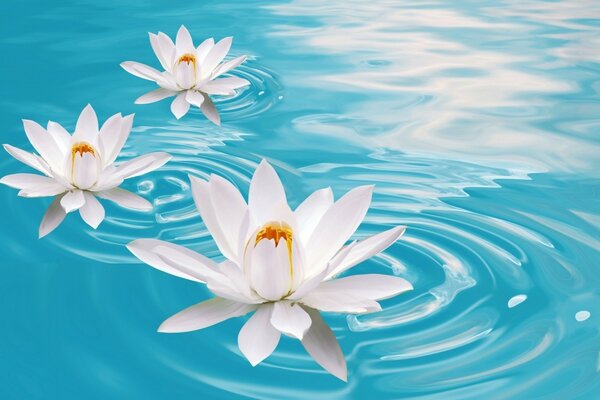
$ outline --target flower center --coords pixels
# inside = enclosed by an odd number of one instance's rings
[[[186,53],[179,57],[178,62],[178,63],[182,63],[184,62],[189,64],[190,63],[196,64],[196,59],[195,55],[188,53]]]
[[[93,147],[89,144],[85,142],[78,142],[73,145],[71,150],[73,159],[78,152],[80,156],[82,156],[86,153],[91,153],[92,156],[95,156],[95,152]]]
[[[291,254],[292,239],[293,235],[291,227],[285,223],[277,222],[271,222],[266,224],[260,229],[256,235],[254,246],[256,247],[260,241],[264,239],[269,240],[274,240],[276,245],[278,245],[280,240],[283,239],[285,240],[289,251]]]

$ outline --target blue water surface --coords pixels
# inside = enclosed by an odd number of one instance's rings
[[[600,51],[600,3],[592,1],[367,1],[331,0],[184,2],[148,0],[123,1],[5,0],[0,5],[1,142],[30,150],[20,120],[57,121],[71,130],[83,106],[91,102],[102,120],[117,112],[136,113],[134,128],[121,160],[152,151],[169,151],[175,158],[153,174],[129,180],[124,186],[154,202],[155,212],[134,212],[105,201],[107,218],[95,232],[74,213],[50,236],[38,241],[37,228],[50,199],[21,199],[11,188],[0,186],[2,248],[0,290],[0,399],[600,399]],[[155,332],[164,318],[210,296],[204,287],[160,272],[141,264],[123,246],[133,239],[154,237],[184,245],[218,260],[220,254],[193,206],[187,174],[205,177],[212,172],[229,178],[246,194],[251,173],[262,158],[268,158],[280,173],[293,207],[315,189],[331,186],[337,196],[358,185],[376,183],[373,205],[356,239],[401,224],[409,227],[403,239],[379,256],[356,268],[356,273],[375,272],[400,275],[413,283],[415,291],[383,302],[383,312],[360,316],[327,315],[349,363],[349,384],[324,372],[294,340],[283,339],[275,354],[253,369],[237,350],[237,333],[245,319],[234,319],[202,331],[170,335]],[[146,33],[161,31],[173,36],[184,23],[195,38],[235,36],[231,57],[249,53],[251,59],[233,73],[253,83],[233,97],[216,99],[224,125],[216,127],[195,110],[179,121],[171,115],[167,101],[137,107],[132,101],[153,86],[124,72],[118,63],[131,59],[158,67]],[[4,152],[0,157],[0,175],[31,171]]]

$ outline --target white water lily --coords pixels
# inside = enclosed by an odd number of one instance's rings
[[[226,62],[222,62],[229,51],[232,43],[232,37],[227,37],[216,43],[213,38],[206,39],[198,47],[194,47],[192,38],[188,30],[182,25],[178,31],[175,43],[165,34],[161,32],[157,34],[149,33],[151,45],[164,71],[161,72],[147,65],[131,61],[121,63],[122,67],[128,72],[143,79],[154,81],[160,88],[145,94],[136,100],[135,104],[146,104],[156,102],[169,97],[176,96],[171,105],[171,110],[174,116],[178,119],[184,116],[192,105],[199,107],[206,117],[215,124],[220,125],[220,116],[209,95],[232,95],[238,89],[251,84],[246,79],[235,77],[218,78],[238,66],[246,60],[247,56],[243,55]]]
[[[142,197],[118,187],[125,179],[145,174],[162,166],[172,157],[168,154],[161,152],[151,153],[132,159],[115,166],[115,161],[129,135],[133,121],[133,114],[123,117],[120,113],[112,116],[99,129],[97,116],[91,105],[87,105],[79,116],[73,136],[57,122],[49,121],[46,129],[32,120],[23,120],[25,132],[30,142],[39,155],[5,144],[4,148],[14,158],[44,174],[17,173],[5,176],[0,180],[1,183],[20,190],[18,195],[24,197],[42,197],[55,196],[54,200],[47,209],[39,228],[39,238],[43,237],[58,227],[68,213],[78,210],[83,220],[95,230],[105,217],[105,210],[96,197],[111,200],[124,207],[143,211],[152,210],[152,204]]]
[[[238,344],[242,353],[254,367],[274,351],[282,333],[300,340],[310,355],[325,369],[342,380],[347,380],[347,370],[343,354],[334,335],[318,311],[358,314],[381,310],[377,300],[385,299],[412,289],[411,283],[399,277],[376,274],[357,275],[334,279],[338,275],[387,248],[403,234],[405,227],[396,227],[360,241],[343,246],[361,223],[370,205],[373,186],[363,186],[352,190],[334,203],[331,188],[316,191],[293,211],[288,206],[284,189],[275,170],[264,160],[257,169],[252,179],[247,203],[233,184],[214,174],[206,181],[190,176],[195,203],[206,226],[226,260],[217,263],[184,247],[156,239],[141,239],[131,242],[127,247],[138,258],[153,267],[179,277],[204,283],[216,297],[188,308],[167,319],[159,328],[160,332],[184,332],[205,328],[230,318],[255,312],[239,332]]]

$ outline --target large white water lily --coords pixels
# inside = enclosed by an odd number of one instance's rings
[[[95,230],[105,217],[105,211],[97,197],[111,200],[124,207],[139,210],[152,210],[152,204],[140,196],[118,187],[125,179],[145,174],[162,166],[172,157],[168,154],[161,152],[151,153],[132,159],[114,166],[115,161],[129,135],[133,121],[133,114],[122,117],[120,113],[112,116],[99,128],[97,116],[91,105],[87,105],[79,116],[73,135],[56,122],[49,121],[46,129],[32,120],[23,120],[25,132],[37,155],[4,143],[4,148],[12,157],[44,174],[17,173],[5,176],[0,180],[1,183],[20,190],[18,195],[24,197],[42,197],[55,196],[54,200],[47,209],[39,228],[39,238],[43,237],[58,227],[68,213],[78,210],[83,220]]]
[[[204,283],[216,297],[188,308],[167,319],[159,328],[159,332],[182,332],[202,329],[230,318],[255,312],[241,330],[238,337],[239,349],[252,365],[258,364],[274,351],[282,333],[300,340],[310,355],[325,369],[342,380],[347,380],[347,370],[343,354],[334,335],[318,311],[358,314],[381,310],[377,300],[385,299],[412,289],[411,283],[399,277],[376,274],[355,275],[334,279],[338,275],[387,248],[403,234],[405,227],[396,227],[357,242],[344,246],[362,221],[370,204],[373,186],[363,186],[352,190],[335,202],[330,188],[316,191],[293,211],[288,206],[284,189],[275,170],[264,160],[257,169],[252,179],[247,203],[233,184],[214,174],[206,181],[190,176],[194,200],[204,222],[226,260],[217,263],[184,247],[154,239],[137,239],[127,246],[132,253],[150,266],[179,277]]]
[[[243,55],[226,62],[222,62],[229,51],[232,43],[232,37],[227,37],[216,43],[213,38],[206,39],[199,46],[195,47],[189,31],[182,25],[178,31],[175,43],[165,34],[161,32],[157,34],[149,33],[151,45],[164,71],[161,72],[147,65],[131,61],[120,63],[127,72],[144,79],[153,81],[161,87],[145,94],[136,100],[135,104],[146,104],[155,102],[169,97],[176,96],[171,105],[171,111],[178,120],[187,113],[191,105],[199,107],[206,117],[215,124],[220,125],[220,116],[209,95],[232,95],[238,89],[251,84],[245,79],[233,76],[218,78],[245,61],[247,56]]]

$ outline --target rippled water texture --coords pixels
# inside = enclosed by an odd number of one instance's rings
[[[106,203],[108,217],[95,232],[73,214],[48,238],[37,240],[37,227],[49,199],[20,199],[9,187],[0,187],[2,244],[0,298],[3,325],[0,336],[0,399],[134,398],[219,399],[595,399],[600,398],[600,186],[600,9],[598,1],[542,1],[419,2],[385,1],[199,2],[117,1],[6,1],[1,3],[2,142],[29,149],[19,119],[56,120],[71,129],[84,104],[91,102],[103,120],[115,112],[136,113],[135,127],[121,159],[160,149],[174,154],[174,160],[155,173],[128,181],[126,187],[154,201],[155,213],[138,213]],[[304,352],[299,343],[285,338],[272,356],[255,369],[240,355],[235,341],[243,319],[235,319],[202,331],[176,335],[157,334],[156,327],[169,315],[210,295],[204,288],[141,265],[122,245],[137,237],[156,237],[185,245],[211,257],[220,257],[192,203],[187,173],[203,177],[215,172],[232,180],[245,194],[252,171],[264,156],[279,170],[293,206],[318,187],[331,186],[337,196],[359,184],[376,183],[373,206],[356,236],[362,237],[398,224],[409,225],[406,236],[383,254],[357,267],[356,272],[374,271],[402,276],[414,283],[414,292],[385,301],[383,312],[355,317],[328,315],[349,363],[348,385],[323,372]],[[214,127],[195,111],[177,122],[170,113],[168,101],[137,107],[132,101],[153,86],[122,71],[118,63],[128,59],[158,66],[148,43],[147,32],[165,31],[172,36],[183,22],[197,38],[235,36],[232,55],[249,54],[251,59],[234,74],[248,78],[253,85],[230,98],[217,99],[224,126]],[[0,175],[27,169],[5,154],[0,157]]]

